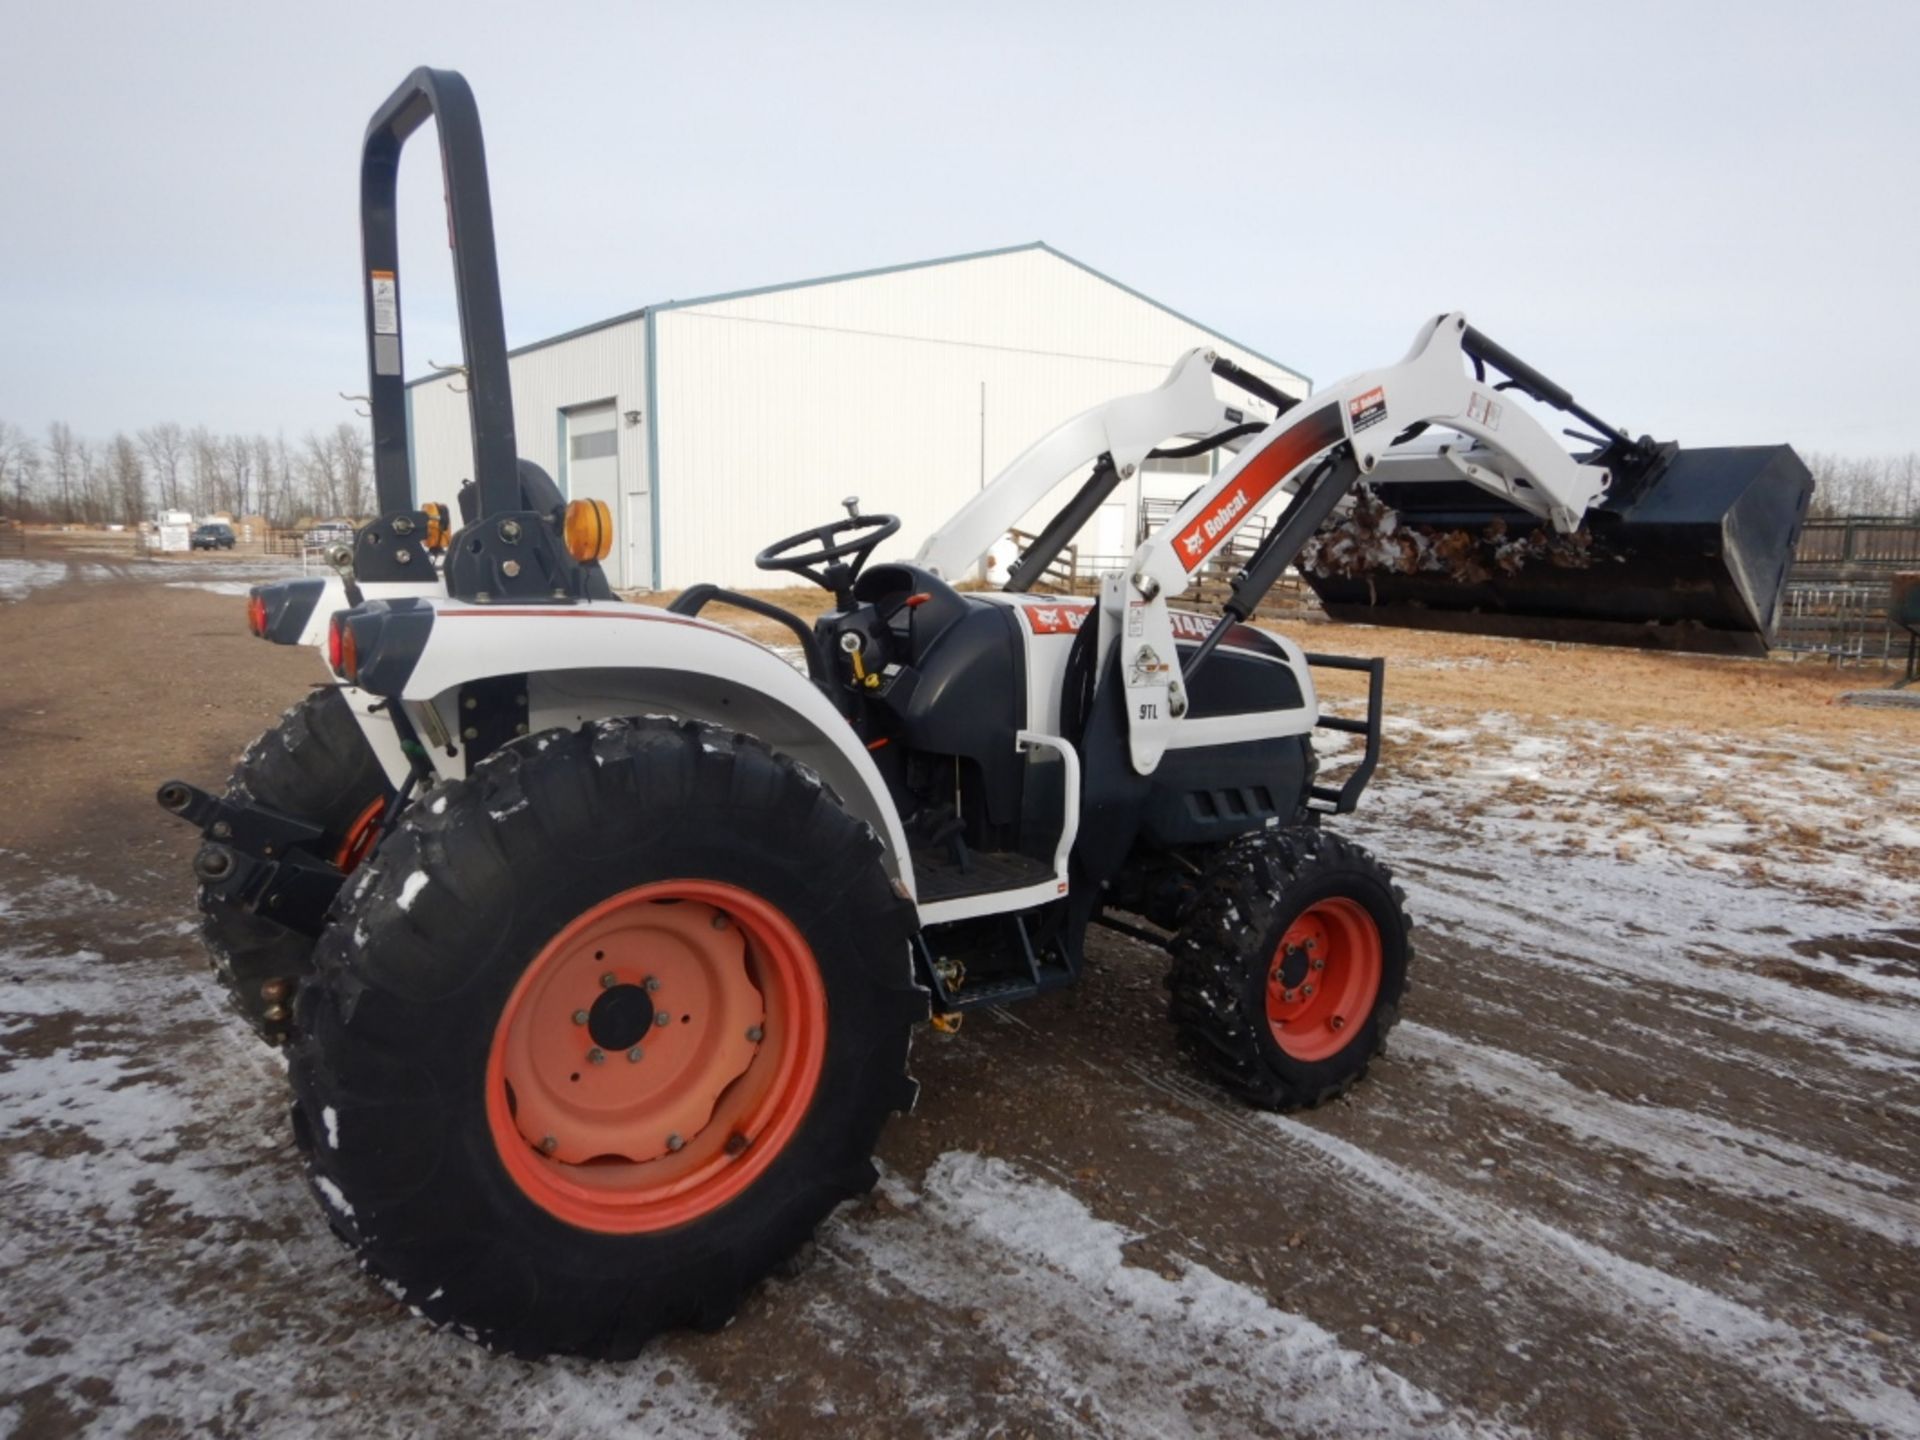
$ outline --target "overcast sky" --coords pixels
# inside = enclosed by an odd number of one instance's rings
[[[0,417],[37,432],[56,418],[94,435],[168,419],[292,437],[353,414],[335,393],[365,388],[356,207],[358,143],[370,111],[418,63],[464,70],[486,126],[510,340],[518,344],[645,303],[1041,239],[1320,381],[1398,359],[1424,316],[1455,307],[1618,424],[1695,444],[1777,442],[1864,454],[1920,449],[1914,352],[1920,319],[1920,6],[1913,3],[1446,5],[1110,3],[1089,5],[617,4],[125,4],[0,0],[6,78],[0,89]],[[455,353],[436,166],[417,140],[403,175],[409,369]]]

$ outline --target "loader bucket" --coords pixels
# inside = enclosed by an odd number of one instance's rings
[[[1813,485],[1809,471],[1790,446],[1661,449],[1651,464],[1616,472],[1609,498],[1570,536],[1468,484],[1385,484],[1359,495],[1350,515],[1331,520],[1300,555],[1300,572],[1334,620],[1497,635],[1714,653],[1764,655],[1771,641],[1778,605]]]

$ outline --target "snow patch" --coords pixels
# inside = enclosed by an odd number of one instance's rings
[[[199,590],[223,596],[239,597],[248,595],[253,587],[251,583],[244,581],[233,580],[229,581],[166,581],[166,588]]]
[[[329,1205],[343,1217],[350,1218],[355,1214],[354,1210],[336,1184],[326,1177],[315,1177],[316,1187],[320,1190]]]
[[[413,873],[404,881],[397,899],[398,906],[402,912],[409,912],[420,894],[430,882],[424,869]]]
[[[323,1109],[322,1116],[328,1147],[337,1150],[339,1146],[339,1136],[338,1115],[334,1108],[326,1105]]]
[[[0,559],[0,601],[10,602],[22,600],[33,590],[59,584],[67,578],[67,568],[64,564],[12,558]]]

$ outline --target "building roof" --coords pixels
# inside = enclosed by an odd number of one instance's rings
[[[1311,377],[1298,369],[1277,360],[1141,292],[1040,240],[1026,243],[929,259],[661,302],[622,313],[510,349],[509,359],[642,318],[648,314],[901,272],[961,263],[1036,250],[1050,255],[1183,322],[1217,336],[1265,362],[1311,385]],[[407,382],[411,388],[458,372],[441,368]]]

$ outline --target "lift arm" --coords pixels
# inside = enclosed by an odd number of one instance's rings
[[[1435,426],[1466,436],[1471,461],[1443,449],[1451,464],[1438,474],[1404,473],[1403,479],[1465,479],[1545,518],[1559,531],[1572,532],[1611,484],[1607,469],[1576,461],[1541,425],[1484,380],[1484,362],[1525,371],[1509,376],[1532,394],[1531,371],[1469,328],[1464,316],[1448,312],[1423,325],[1401,363],[1344,379],[1281,417],[1187,501],[1134,555],[1127,582],[1103,588],[1099,643],[1103,663],[1113,644],[1121,645],[1119,675],[1126,688],[1131,759],[1138,773],[1152,773],[1187,707],[1186,684],[1234,621],[1244,619],[1359,478],[1400,468],[1389,448]],[[1235,585],[1223,619],[1177,674],[1175,645],[1165,600],[1185,590],[1194,575],[1275,492],[1291,494],[1291,503]]]
[[[964,579],[983,556],[1066,477],[1090,464],[1104,466],[1048,530],[1049,535],[1079,513],[1063,538],[1070,539],[1119,480],[1130,479],[1155,446],[1173,436],[1203,441],[1266,419],[1220,400],[1212,378],[1224,370],[1229,380],[1254,394],[1269,387],[1209,351],[1195,349],[1180,357],[1164,381],[1153,390],[1116,399],[1077,416],[1034,443],[923,543],[915,562],[947,580]],[[1048,546],[1040,544],[1031,552],[1041,556]],[[1278,400],[1291,399],[1271,391]]]

